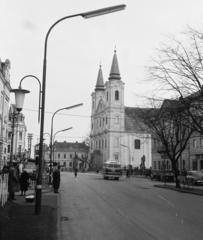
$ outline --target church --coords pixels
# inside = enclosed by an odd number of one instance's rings
[[[116,50],[115,50],[108,80],[104,83],[103,75],[101,65],[100,65],[95,88],[93,93],[91,94],[92,98],[91,123],[90,144],[90,161],[93,168],[101,168],[106,161],[112,160],[120,163],[122,167],[126,167],[130,165],[134,168],[139,167],[141,163],[141,159],[144,159],[146,168],[151,167],[152,156],[151,155],[151,136],[149,132],[141,130],[134,120],[138,108],[128,107],[124,106],[125,83],[121,79]]]

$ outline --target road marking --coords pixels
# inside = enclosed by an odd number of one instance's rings
[[[167,202],[174,207],[176,206],[174,205],[170,202],[161,196],[159,194],[158,196]]]
[[[131,223],[128,217],[126,216],[121,212],[117,209],[118,214],[119,213],[128,220],[128,223],[131,224]]]

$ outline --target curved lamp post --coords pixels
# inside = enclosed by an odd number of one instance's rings
[[[40,135],[40,139],[39,160],[39,168],[37,182],[36,192],[35,211],[35,215],[40,215],[41,209],[41,205],[42,185],[42,166],[43,146],[43,141],[44,123],[45,103],[46,78],[46,73],[47,53],[47,44],[49,35],[52,29],[60,22],[66,19],[67,19],[80,16],[84,18],[85,19],[98,16],[107,14],[123,10],[125,9],[126,5],[122,4],[116,6],[104,8],[93,11],[86,12],[73,15],[70,15],[60,19],[53,24],[49,29],[47,33],[45,38],[44,49],[43,71],[42,89],[42,93],[41,114]],[[23,107],[24,95],[30,91],[19,89],[14,92],[21,100],[17,106],[18,107],[17,111],[21,111]]]
[[[128,146],[121,144],[120,145],[127,148],[128,148],[129,152],[129,165],[131,165],[131,155],[130,148]]]

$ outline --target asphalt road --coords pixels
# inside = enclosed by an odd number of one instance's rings
[[[114,180],[104,180],[101,175],[86,173],[79,173],[76,179],[72,173],[61,173],[60,202],[61,226],[61,236],[62,240],[123,240],[131,239],[143,240],[152,240],[156,239],[165,240],[203,240],[203,197],[185,193],[164,189],[154,187],[155,182],[148,179],[138,178],[125,179],[124,177],[118,181]]]

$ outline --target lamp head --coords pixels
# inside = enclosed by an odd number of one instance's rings
[[[30,93],[30,91],[19,88],[17,89],[13,89],[9,92],[13,92],[15,95],[15,100],[16,110],[19,112],[23,109],[24,99],[26,93]]]

